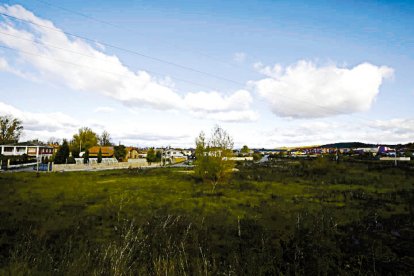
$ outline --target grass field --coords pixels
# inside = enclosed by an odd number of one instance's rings
[[[0,274],[32,274],[36,275],[85,274],[217,275],[304,274],[413,274],[414,267],[414,170],[409,167],[396,168],[373,164],[336,163],[325,160],[275,162],[261,165],[253,164],[238,165],[239,170],[228,183],[221,183],[213,194],[211,185],[198,181],[191,172],[183,169],[120,170],[114,171],[59,173],[0,173]]]

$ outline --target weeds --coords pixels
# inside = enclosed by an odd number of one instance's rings
[[[38,179],[31,174],[3,174],[0,179],[0,274],[11,275],[253,275],[302,274],[409,274],[413,271],[414,221],[413,216],[414,196],[412,170],[394,168],[377,170],[370,165],[303,161],[299,162],[242,166],[229,183],[220,185],[213,195],[210,187],[196,182],[191,176],[168,169],[139,171],[135,170],[85,173],[45,174]],[[333,166],[324,171],[324,166]]]

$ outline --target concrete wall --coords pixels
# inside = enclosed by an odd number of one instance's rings
[[[381,157],[380,160],[383,161],[396,161],[394,160],[401,161],[410,161],[410,157]]]
[[[100,170],[123,169],[134,168],[155,167],[159,167],[161,163],[151,163],[151,165],[149,165],[146,161],[144,162],[135,163],[127,162],[123,162],[112,164],[57,164],[53,164],[52,169],[52,171],[83,171]]]

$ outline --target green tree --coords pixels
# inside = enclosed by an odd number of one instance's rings
[[[89,150],[86,150],[83,156],[83,158],[84,164],[88,164],[89,162]]]
[[[248,155],[250,152],[250,150],[247,145],[244,145],[240,151],[240,153],[244,155]]]
[[[155,156],[156,162],[161,162],[162,154],[161,150],[157,150],[155,154]]]
[[[152,162],[156,162],[156,153],[154,149],[155,148],[150,148],[147,152],[147,156],[146,158],[148,163],[151,164]]]
[[[73,152],[75,156],[79,154],[79,152],[84,151],[94,146],[98,145],[98,138],[97,134],[87,127],[85,127],[79,129],[77,134],[74,134],[71,143],[70,148],[72,152]]]
[[[100,163],[102,162],[102,151],[100,147],[99,150],[97,157],[97,162]]]
[[[99,137],[99,145],[102,146],[112,146],[111,138],[110,135],[107,131],[103,131],[103,132]]]
[[[225,181],[230,177],[236,162],[229,159],[234,155],[232,150],[234,144],[232,139],[226,131],[219,126],[215,126],[212,132],[211,137],[207,140],[203,131],[196,139],[196,151],[195,174],[206,182],[210,182],[213,187],[212,191],[214,192],[217,184]]]
[[[255,161],[259,161],[262,157],[262,154],[258,153],[260,152],[256,152],[251,156],[253,156],[253,160]]]
[[[22,122],[18,119],[11,116],[0,116],[0,144],[2,144],[17,143],[22,133],[23,129]]]
[[[125,159],[126,155],[126,149],[124,145],[117,145],[119,146],[114,146],[114,154],[115,158],[119,161],[123,161]]]
[[[57,164],[65,164],[67,161],[68,156],[69,158],[69,152],[70,152],[68,143],[66,139],[64,139],[61,146],[59,148],[54,159],[54,163]]]

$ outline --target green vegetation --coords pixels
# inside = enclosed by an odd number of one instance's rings
[[[117,145],[119,146],[114,146],[114,157],[119,161],[123,161],[125,159],[126,155],[127,154],[126,149],[124,145]]]
[[[86,150],[83,156],[83,162],[84,164],[88,164],[89,162],[89,150]]]
[[[214,192],[218,183],[228,180],[232,173],[235,163],[228,158],[233,156],[233,140],[225,130],[218,126],[215,126],[209,139],[206,138],[204,132],[201,132],[196,139],[196,146],[195,155],[196,159],[195,166],[195,173],[202,181],[211,183],[213,187],[212,191]]]
[[[70,149],[73,154],[74,157],[78,157],[80,152],[85,151],[94,146],[98,145],[98,135],[91,129],[87,127],[84,127],[79,129],[77,134],[74,134],[70,144]]]
[[[97,159],[97,163],[101,163],[102,161],[102,150],[100,147],[98,152]]]
[[[0,144],[10,144],[17,143],[22,133],[23,129],[22,122],[18,119],[11,116],[0,116]]]
[[[250,153],[250,150],[247,145],[245,145],[241,148],[240,152],[243,156],[243,153],[245,155]]]
[[[66,163],[68,158],[69,158],[70,152],[69,145],[66,139],[64,139],[62,144],[59,148],[55,156],[54,161],[55,164],[64,164]]]
[[[161,168],[149,170],[129,170],[65,173],[0,173],[0,274],[13,275],[107,274],[162,275],[252,275],[297,274],[315,275],[376,274],[409,275],[414,269],[414,226],[414,172],[412,165],[400,168],[377,163],[337,163],[322,159],[274,162],[262,164],[242,163],[227,184],[218,186],[214,194],[211,187],[199,181],[192,172],[182,169]]]
[[[103,132],[98,138],[100,147],[101,146],[111,146],[113,145],[111,141],[111,138],[109,132],[105,131],[103,131]]]
[[[154,162],[160,162],[161,160],[162,154],[160,150],[155,151],[154,148],[150,148],[147,153],[147,157],[146,159],[149,164],[153,163]]]

